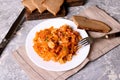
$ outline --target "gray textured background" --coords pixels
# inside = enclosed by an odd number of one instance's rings
[[[74,75],[67,79],[70,80],[120,80],[120,46],[117,46],[117,47],[110,51],[105,55],[97,60],[88,64],[86,67]],[[0,60],[0,80],[29,80],[28,76],[26,74],[15,61],[12,56],[12,51],[13,51],[19,47],[20,45],[24,45],[25,41],[25,39],[29,31],[37,24],[41,22],[41,20],[38,20],[34,21],[26,21],[22,26],[21,30],[19,31],[18,31],[17,35],[10,43],[7,47],[5,51],[3,52],[3,56]],[[0,0],[0,42],[5,35],[9,29],[12,24],[15,20],[21,11],[23,7],[21,3],[21,0]],[[70,18],[72,15],[77,14],[88,7],[95,5],[96,5],[107,12],[108,14],[114,18],[119,22],[120,22],[120,0],[88,0],[85,5],[77,7],[74,7],[70,8],[70,13],[64,18]]]

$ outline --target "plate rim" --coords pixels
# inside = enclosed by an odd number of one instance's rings
[[[29,58],[34,64],[43,69],[42,69],[49,70],[49,71],[66,71],[66,70],[69,70],[74,68],[80,65],[87,57],[89,53],[90,50],[90,45],[87,45],[87,46],[89,50],[87,52],[86,58],[81,63],[79,63],[80,64],[74,67],[71,68],[69,69],[62,69],[62,70],[59,69],[58,70],[54,70],[54,69],[47,69],[47,68],[38,65],[38,64],[33,61],[33,59],[30,56],[27,49],[27,40],[30,34],[33,31],[33,29],[35,29],[37,26],[39,26],[40,24],[47,22],[47,21],[51,21],[51,20],[66,20],[69,21],[73,23],[73,21],[67,19],[63,19],[63,18],[53,18],[53,19],[48,19],[48,20],[45,20],[39,23],[30,30],[29,33],[27,34],[26,41],[25,41],[25,50],[26,50],[27,55]],[[82,31],[84,31],[87,35],[86,37],[88,37],[88,35],[87,32],[85,30],[82,30]],[[77,25],[74,23],[76,25],[77,28]],[[45,27],[44,29],[46,29]],[[39,57],[40,58],[40,56]],[[65,63],[65,64],[67,64]],[[73,28],[73,27],[72,27]],[[41,29],[40,29],[41,30]],[[81,29],[80,29],[81,30]],[[36,53],[37,54],[37,53]]]

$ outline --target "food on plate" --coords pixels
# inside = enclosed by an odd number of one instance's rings
[[[40,13],[44,12],[46,9],[47,8],[42,5],[45,0],[32,0],[32,2],[36,8],[37,8]]]
[[[64,0],[45,0],[43,4],[43,6],[47,8],[47,10],[53,14],[55,17],[56,15],[59,11],[62,4],[63,4]]]
[[[78,28],[92,31],[101,32],[105,33],[110,32],[111,28],[106,24],[100,21],[86,18],[87,17],[79,16],[73,16],[72,19],[74,22],[78,27]]]
[[[33,4],[31,0],[23,0],[22,3],[24,6],[28,8],[30,12],[33,12],[36,8]]]
[[[54,26],[51,26],[51,27],[47,29],[41,30],[38,32],[37,31],[33,40],[34,45],[33,46],[33,47],[35,51],[39,56],[43,58],[43,60],[48,61],[52,60],[53,61],[58,62],[62,64],[68,62],[66,61],[70,61],[75,54],[77,50],[77,45],[78,43],[82,38],[79,32],[73,30],[70,26],[65,24],[66,25],[63,25],[59,28],[54,28]]]

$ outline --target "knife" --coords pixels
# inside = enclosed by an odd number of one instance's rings
[[[120,37],[120,31],[118,32],[116,32],[109,34],[104,35],[104,38],[108,38],[108,39],[116,37]]]
[[[20,27],[25,20],[25,13],[26,9],[24,7],[23,9],[16,20],[15,21],[10,28],[6,35],[2,40],[0,44],[0,58],[2,54],[2,53],[11,39],[13,38],[16,33],[19,28],[20,30]]]

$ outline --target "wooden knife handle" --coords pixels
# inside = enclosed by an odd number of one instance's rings
[[[118,32],[117,32],[105,35],[106,38],[109,38],[120,37],[120,31]]]

